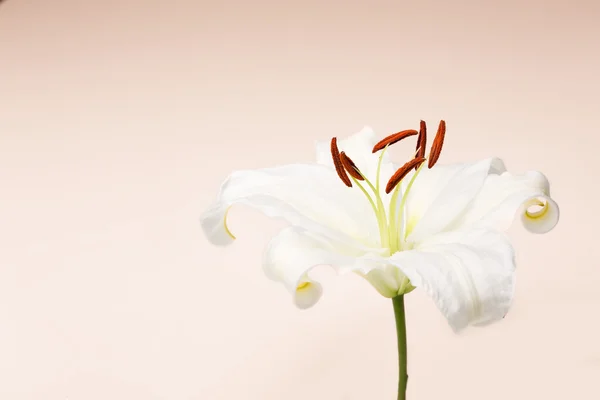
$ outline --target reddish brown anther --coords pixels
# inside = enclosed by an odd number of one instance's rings
[[[347,187],[352,187],[352,183],[346,172],[342,163],[340,153],[337,144],[337,139],[335,136],[331,141],[331,152],[335,168],[338,175]]]
[[[383,139],[376,144],[371,152],[375,153],[383,149],[388,145],[392,145],[405,138],[418,134],[417,130],[406,130],[393,134]]]
[[[420,126],[418,139],[416,147],[416,157],[424,157],[425,155],[426,146],[427,138],[427,130],[425,121],[421,120],[420,122]]]
[[[347,172],[347,173],[353,177],[358,180],[364,180],[364,177],[360,174],[358,169],[353,161],[342,151],[340,154],[340,159],[342,163],[343,166]]]
[[[390,193],[400,182],[413,168],[417,168],[425,161],[425,157],[418,157],[409,161],[399,168],[389,180],[386,187],[386,193]]]
[[[432,168],[438,160],[443,146],[446,129],[446,124],[444,120],[441,120],[439,124],[437,132],[435,137],[430,151],[428,164],[428,168]]]

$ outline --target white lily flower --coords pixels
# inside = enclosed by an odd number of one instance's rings
[[[501,159],[493,158],[472,163],[437,165],[445,133],[445,125],[442,121],[429,155],[425,162],[426,129],[422,121],[416,158],[399,169],[389,158],[386,145],[405,137],[416,135],[418,131],[404,131],[380,142],[375,153],[376,137],[368,126],[348,139],[317,144],[317,162],[313,164],[295,164],[263,169],[233,172],[225,181],[216,202],[201,218],[202,228],[211,242],[217,245],[229,245],[235,238],[226,226],[227,209],[238,203],[254,207],[268,216],[284,218],[291,225],[273,238],[265,252],[264,269],[268,277],[283,284],[290,291],[297,307],[308,308],[315,304],[322,295],[322,286],[309,276],[310,269],[319,265],[330,265],[340,272],[351,271],[365,277],[384,297],[393,298],[421,287],[433,300],[456,332],[470,325],[482,325],[504,318],[513,298],[515,264],[513,248],[503,233],[518,215],[528,231],[539,233],[549,232],[558,223],[559,209],[550,196],[548,179],[541,173],[534,171],[518,174],[508,173]]]

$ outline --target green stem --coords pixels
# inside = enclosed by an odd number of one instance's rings
[[[404,301],[404,295],[400,295],[392,298],[396,323],[398,350],[399,371],[398,394],[398,400],[406,400],[406,391],[408,378],[407,371],[407,351],[406,328]]]

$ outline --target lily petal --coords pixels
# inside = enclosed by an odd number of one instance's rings
[[[294,226],[283,230],[271,240],[264,253],[263,268],[268,278],[283,284],[292,295],[296,306],[303,309],[313,306],[320,298],[322,294],[322,288],[320,284],[309,277],[309,272],[313,267],[321,265],[328,265],[337,270],[346,266],[350,270],[358,269],[354,265],[359,262],[355,247],[344,247],[328,239]]]
[[[227,211],[233,205],[239,203],[253,207],[271,217],[280,217],[292,224],[343,241],[355,242],[354,239],[367,243],[378,238],[378,230],[375,216],[364,212],[370,207],[367,199],[360,193],[350,190],[342,184],[333,170],[319,164],[309,165],[295,164],[266,169],[239,171],[232,173],[222,186],[216,203],[201,216],[201,225],[207,237],[214,245],[229,245],[235,238],[228,229],[226,222]]]
[[[549,182],[543,174],[537,171],[531,171],[518,175],[505,172],[499,175],[490,175],[486,180],[481,191],[458,223],[458,225],[466,225],[476,227],[488,227],[503,230],[508,229],[514,220],[516,215],[520,214],[521,221],[527,230],[534,233],[546,233],[555,227],[559,219],[559,208],[556,202],[550,197]]]
[[[412,187],[407,196],[405,217],[408,218],[405,233],[409,235],[408,240],[414,242],[419,242],[424,238],[443,231],[457,219],[461,217],[462,213],[473,200],[484,185],[486,179],[490,173],[497,173],[505,170],[503,162],[495,157],[470,164],[438,165],[431,169],[422,169],[416,178]],[[411,176],[407,176],[402,183],[404,187],[410,180]]]
[[[310,269],[320,265],[329,265],[339,272],[353,271],[367,279],[381,295],[392,298],[398,294],[406,276],[414,287],[420,287],[430,295],[453,329],[459,331],[470,325],[483,325],[502,319],[510,308],[514,291],[514,274],[515,266],[513,249],[503,233],[487,230],[461,231],[439,234],[426,240],[413,250],[399,252],[387,258],[375,253],[361,253],[297,227],[289,227],[273,238],[265,252],[263,266],[265,273],[270,279],[282,283],[292,295],[296,306],[303,309],[313,306],[322,296],[322,285],[309,277]]]
[[[446,318],[453,329],[458,332],[469,325],[484,325],[502,319],[510,307],[513,296],[515,280],[514,273],[515,265],[513,248],[505,236],[499,232],[489,230],[477,231],[459,231],[439,234],[424,241],[414,250],[395,253],[387,260],[402,271],[410,280],[412,285],[426,291]]]

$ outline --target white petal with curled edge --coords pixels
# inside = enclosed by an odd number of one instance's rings
[[[503,230],[508,229],[518,214],[526,229],[534,233],[545,233],[554,228],[559,219],[559,208],[556,202],[550,197],[549,184],[547,178],[540,172],[534,170],[518,175],[505,172],[499,175],[490,175],[486,180],[482,189],[459,222],[460,226],[487,227]]]
[[[368,201],[361,193],[350,190],[340,180],[336,173],[327,167],[316,164],[302,165],[297,164],[264,169],[233,172],[222,186],[216,203],[201,216],[201,225],[205,234],[212,243],[218,245],[229,245],[234,239],[226,224],[226,214],[231,206],[238,203],[253,207],[271,217],[280,217],[292,224],[342,241],[357,238],[366,243],[379,235],[375,217],[363,211],[371,209]]]
[[[504,170],[504,165],[500,159],[490,158],[475,163],[469,164],[437,165],[431,169],[423,168],[415,180],[413,186],[409,192],[406,201],[407,234],[408,232],[410,241],[418,242],[427,237],[443,231],[461,216],[463,212],[476,196],[483,186],[485,181],[489,174]],[[404,180],[408,182],[409,176]]]
[[[309,277],[310,270],[315,266],[326,265],[331,267],[338,272],[355,272],[364,277],[371,272],[378,268],[384,269],[386,265],[385,259],[381,257],[385,250],[381,249],[371,249],[366,252],[351,243],[342,243],[312,232],[307,231],[301,228],[292,226],[283,230],[271,240],[264,253],[263,266],[264,272],[270,279],[282,283],[293,296],[295,305],[301,308],[309,308],[318,301],[322,293],[321,285]],[[394,278],[401,274],[395,268],[391,274],[387,282],[376,288],[385,296],[395,284]]]
[[[515,265],[513,248],[504,235],[500,232],[485,230],[481,231],[451,232],[439,234],[424,241],[416,249],[393,254],[387,261],[400,269],[410,280],[413,286],[423,289],[434,301],[438,308],[447,319],[451,327],[457,332],[470,325],[484,325],[502,319],[509,310],[513,298],[515,279],[514,275]]]
[[[329,265],[335,268],[345,264],[351,265],[354,261],[352,257],[341,254],[334,244],[327,240],[296,227],[288,227],[282,231],[271,240],[264,253],[263,268],[267,277],[283,284],[292,295],[296,306],[302,309],[311,307],[320,299],[322,292],[322,286],[308,276],[309,272],[313,267],[321,265]]]
[[[374,131],[371,127],[365,126],[362,130],[355,134],[347,137],[338,137],[338,149],[345,152],[351,158],[362,173],[375,185],[377,172],[381,151],[376,153],[372,153],[372,149],[378,141]],[[318,142],[316,145],[317,163],[333,168],[333,164],[330,146],[330,142]],[[388,180],[395,171],[394,166],[391,161],[389,151],[386,151],[382,160],[380,174],[380,186],[384,188]]]

